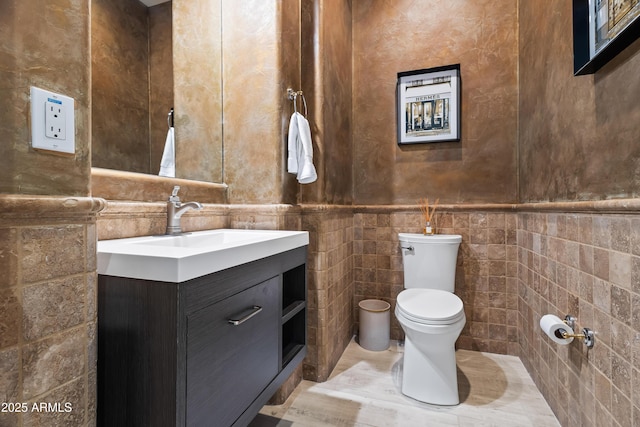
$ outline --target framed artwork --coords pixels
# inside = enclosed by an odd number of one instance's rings
[[[460,64],[398,73],[397,88],[397,117],[398,145],[408,144],[455,141],[460,141]]]
[[[640,36],[640,0],[573,0],[574,71],[574,75],[580,75],[593,74]]]

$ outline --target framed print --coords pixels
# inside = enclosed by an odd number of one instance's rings
[[[573,0],[574,71],[575,75],[593,74],[640,36],[640,0]]]
[[[398,145],[407,144],[456,141],[460,141],[460,64],[441,67],[398,73],[397,88],[397,111]]]

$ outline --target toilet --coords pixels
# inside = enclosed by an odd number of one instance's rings
[[[462,239],[460,235],[431,235],[399,233],[399,238],[402,251],[404,274],[404,289],[397,297],[395,315],[405,333],[405,343],[401,390],[403,394],[419,401],[437,405],[458,405],[459,401],[455,354],[455,343],[461,332],[466,321],[462,300],[454,294],[457,253]]]

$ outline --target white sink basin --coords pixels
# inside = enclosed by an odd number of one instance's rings
[[[97,268],[98,274],[167,282],[181,282],[307,245],[309,241],[308,231],[256,230],[219,229],[189,233],[177,236],[151,236],[99,241],[97,247]]]

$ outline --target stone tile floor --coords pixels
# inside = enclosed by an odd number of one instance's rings
[[[449,426],[519,426],[558,427],[559,423],[533,382],[518,357],[462,350],[456,353],[461,404],[455,407],[435,406],[422,403],[400,394],[400,385],[403,347],[394,341],[388,351],[374,352],[363,349],[352,340],[328,380],[322,384],[304,380],[283,405],[265,406],[249,427],[374,426],[378,427]]]

